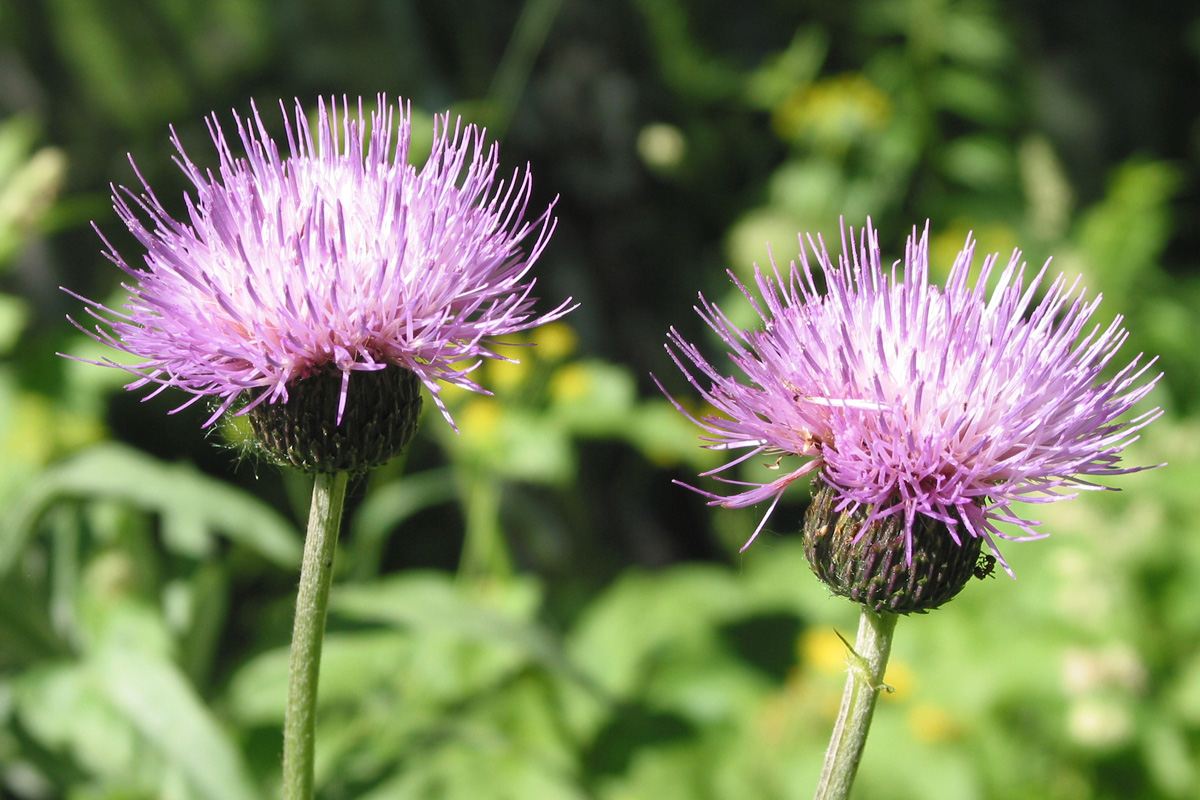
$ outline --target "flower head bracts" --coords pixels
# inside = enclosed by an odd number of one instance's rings
[[[1086,481],[1085,476],[1117,475],[1146,467],[1118,468],[1119,454],[1160,411],[1155,408],[1126,423],[1116,420],[1150,392],[1158,377],[1142,380],[1153,360],[1139,367],[1141,354],[1107,381],[1101,376],[1127,337],[1119,316],[1106,328],[1084,329],[1099,302],[1060,276],[1036,299],[1046,268],[1028,281],[1017,251],[986,292],[998,256],[989,256],[973,284],[968,279],[975,247],[969,236],[943,288],[928,283],[928,231],[909,237],[903,267],[882,268],[877,234],[869,225],[858,240],[843,230],[843,254],[835,268],[821,239],[808,239],[817,271],[804,250],[788,272],[754,270],[760,301],[738,283],[764,323],[760,330],[741,330],[715,305],[701,297],[697,311],[721,338],[743,379],[723,374],[673,329],[671,357],[716,412],[694,420],[711,449],[749,451],[711,472],[718,473],[759,454],[798,455],[808,459],[773,482],[759,485],[719,478],[749,488],[726,496],[699,490],[715,505],[736,508],[771,500],[771,506],[746,546],[757,536],[787,485],[815,470],[840,493],[839,511],[870,505],[873,519],[903,513],[910,548],[912,524],[918,514],[944,523],[957,542],[962,535],[984,538],[995,553],[995,538],[1038,539],[1037,522],[1021,518],[1011,509],[1014,502],[1049,502],[1073,497],[1077,490],[1106,488]],[[1013,537],[996,527],[1001,522],[1013,524],[1026,535]]]
[[[250,389],[256,395],[239,414],[262,402],[287,402],[289,383],[332,363],[342,372],[342,413],[351,372],[398,365],[417,374],[442,410],[439,381],[482,392],[469,375],[483,358],[506,359],[494,350],[495,338],[557,319],[571,310],[570,300],[541,316],[534,313],[533,280],[525,277],[555,229],[552,205],[531,221],[524,219],[532,190],[528,168],[498,182],[498,148],[485,145],[484,131],[443,116],[436,119],[432,153],[421,170],[409,165],[410,115],[381,97],[370,117],[342,102],[320,103],[314,132],[297,100],[293,123],[284,116],[288,156],[281,155],[255,108],[252,118],[235,120],[245,157],[235,156],[215,115],[208,124],[220,158],[216,174],[194,165],[173,133],[179,164],[194,185],[194,196],[185,196],[187,220],[173,220],[141,175],[142,193],[113,188],[114,206],[127,227],[146,249],[145,268],[132,268],[106,239],[108,257],[134,279],[122,313],[82,298],[101,325],[89,333],[103,343],[143,359],[129,366],[103,361],[141,376],[129,389],[152,383],[178,387],[194,395],[184,406],[209,395],[219,400],[210,424]]]

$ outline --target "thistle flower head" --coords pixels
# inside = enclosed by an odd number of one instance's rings
[[[1046,267],[1029,279],[1018,251],[995,277],[996,255],[987,257],[975,281],[968,280],[976,245],[969,236],[943,287],[929,284],[928,228],[909,237],[903,263],[882,267],[877,234],[869,224],[859,237],[843,229],[842,254],[835,267],[821,239],[808,238],[811,260],[804,250],[788,272],[755,270],[759,300],[738,284],[764,321],[760,330],[740,330],[717,306],[701,298],[697,311],[721,338],[739,375],[725,375],[673,329],[667,351],[716,413],[693,418],[711,449],[748,451],[712,472],[717,473],[759,454],[778,455],[782,477],[765,484],[741,484],[742,490],[724,495],[701,491],[714,504],[737,509],[770,500],[770,508],[747,545],[757,536],[788,484],[813,472],[835,497],[830,513],[856,516],[860,542],[865,525],[896,522],[907,562],[913,564],[914,527],[936,524],[957,544],[986,542],[998,559],[996,539],[1040,538],[1035,521],[1021,517],[1013,505],[1063,500],[1083,489],[1105,489],[1087,479],[1145,469],[1119,467],[1120,453],[1160,411],[1154,408],[1129,421],[1117,421],[1156,384],[1140,355],[1106,380],[1103,376],[1127,337],[1119,316],[1105,328],[1087,325],[1099,302],[1060,275],[1043,290]],[[1004,532],[999,523],[1013,524],[1021,533]]]
[[[113,187],[113,202],[118,215],[146,250],[143,267],[131,266],[105,238],[108,257],[130,276],[129,297],[119,311],[81,297],[99,324],[90,335],[140,360],[130,365],[101,361],[139,376],[128,387],[177,387],[193,395],[181,408],[203,398],[216,398],[208,425],[229,409],[244,414],[264,404],[286,404],[294,387],[319,374],[340,379],[329,425],[338,426],[346,414],[352,375],[400,367],[416,376],[450,420],[439,397],[442,382],[482,393],[470,374],[484,358],[508,360],[494,349],[497,337],[559,318],[570,310],[569,301],[542,316],[534,313],[533,280],[526,277],[554,230],[552,206],[526,220],[532,181],[527,168],[500,180],[496,145],[486,146],[484,131],[442,115],[434,124],[432,152],[421,169],[409,165],[410,113],[381,97],[369,116],[346,101],[320,101],[315,127],[310,125],[298,100],[291,120],[282,104],[286,153],[272,140],[256,108],[248,119],[234,118],[243,155],[236,155],[215,114],[207,123],[219,157],[215,173],[192,162],[173,133],[178,163],[193,185],[182,220],[173,219],[143,178],[141,191]]]

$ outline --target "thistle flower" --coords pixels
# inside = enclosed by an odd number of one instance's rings
[[[672,328],[668,352],[716,413],[693,419],[711,449],[749,451],[707,474],[718,473],[760,454],[778,456],[782,477],[761,485],[720,478],[747,488],[727,495],[696,489],[715,505],[738,509],[769,500],[771,504],[747,545],[759,534],[787,486],[803,475],[816,474],[814,508],[823,518],[806,522],[806,546],[815,571],[837,592],[889,611],[925,610],[949,598],[922,583],[952,573],[953,595],[973,572],[989,567],[974,560],[982,541],[1002,563],[996,540],[1041,538],[1036,522],[1019,516],[1013,504],[1051,502],[1075,496],[1078,490],[1104,488],[1086,478],[1130,473],[1146,467],[1119,468],[1119,453],[1161,412],[1156,408],[1124,423],[1116,420],[1149,393],[1158,378],[1142,379],[1154,360],[1139,367],[1140,355],[1106,381],[1101,377],[1127,337],[1119,316],[1107,328],[1085,327],[1100,302],[1060,275],[1037,301],[1046,266],[1027,282],[1020,253],[1015,251],[989,295],[986,288],[999,256],[988,256],[973,284],[968,280],[976,245],[969,236],[942,289],[928,281],[928,228],[908,239],[903,267],[882,268],[877,234],[869,224],[858,241],[843,229],[842,254],[835,268],[820,237],[807,240],[826,288],[823,294],[805,250],[787,273],[754,271],[762,303],[738,283],[764,322],[762,330],[740,330],[718,307],[701,297],[697,311],[721,338],[744,381],[724,374]],[[1021,533],[1007,533],[998,524],[1013,524]],[[839,548],[857,548],[851,555],[833,553]]]
[[[215,399],[206,427],[226,412],[251,413],[257,429],[276,438],[266,445],[277,458],[317,470],[361,469],[392,456],[412,436],[423,383],[452,425],[439,395],[442,383],[486,393],[470,376],[484,358],[509,360],[495,351],[496,338],[559,318],[572,309],[569,300],[543,316],[534,313],[533,280],[525,277],[554,230],[553,204],[530,221],[524,219],[532,190],[528,168],[498,181],[498,148],[485,146],[484,131],[442,115],[435,121],[431,156],[419,171],[408,163],[411,116],[382,97],[367,120],[361,99],[355,113],[347,100],[320,102],[314,132],[296,100],[293,123],[281,102],[288,155],[281,155],[257,111],[234,122],[246,156],[235,156],[215,114],[207,123],[219,157],[216,174],[193,163],[172,130],[178,163],[194,186],[183,220],[174,220],[139,173],[142,191],[113,188],[116,213],[147,251],[144,268],[131,267],[103,235],[108,258],[133,278],[121,312],[81,297],[100,324],[89,335],[140,360],[136,363],[96,362],[138,375],[127,389],[159,384],[151,395],[173,386],[194,395],[175,411],[203,398]],[[358,447],[375,448],[371,454],[348,453]]]

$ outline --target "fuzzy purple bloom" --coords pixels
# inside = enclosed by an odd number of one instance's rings
[[[844,230],[838,267],[833,266],[822,240],[807,239],[826,287],[823,293],[802,244],[800,266],[793,263],[789,272],[754,270],[762,305],[739,283],[765,324],[761,330],[743,331],[702,295],[697,311],[729,347],[731,360],[748,382],[724,375],[672,328],[668,350],[689,381],[719,413],[689,418],[705,431],[710,449],[750,451],[705,475],[717,473],[762,453],[809,458],[773,482],[759,485],[719,478],[751,488],[725,496],[696,489],[714,504],[737,509],[770,500],[771,506],[746,546],[757,536],[788,484],[816,471],[840,496],[837,512],[870,506],[868,521],[903,513],[910,558],[913,523],[920,514],[944,524],[957,543],[963,535],[983,538],[999,559],[995,539],[1041,539],[1036,522],[1019,517],[1012,507],[1015,502],[1050,502],[1074,497],[1079,489],[1103,489],[1082,477],[1124,474],[1147,467],[1119,468],[1119,452],[1162,412],[1155,408],[1125,423],[1116,420],[1149,393],[1160,376],[1142,380],[1154,359],[1139,367],[1141,354],[1107,381],[1101,376],[1127,337],[1119,316],[1106,328],[1085,328],[1101,298],[1086,299],[1077,279],[1069,284],[1060,274],[1037,301],[1046,266],[1028,284],[1019,251],[1014,253],[989,296],[986,287],[998,257],[989,255],[973,285],[968,279],[976,245],[969,236],[943,288],[928,283],[928,228],[908,239],[902,272],[882,268],[877,234],[869,224],[858,241]],[[1012,523],[1026,535],[1005,534],[996,523]]]
[[[449,420],[439,394],[441,382],[486,393],[469,375],[486,358],[509,360],[495,351],[496,338],[558,319],[573,308],[568,301],[540,317],[534,313],[533,280],[525,277],[554,232],[553,204],[530,221],[524,219],[532,190],[528,167],[498,181],[498,147],[485,145],[484,131],[442,115],[435,121],[432,152],[422,169],[408,165],[411,115],[382,97],[367,118],[360,98],[356,113],[347,101],[320,102],[314,132],[297,100],[293,123],[282,104],[288,155],[283,157],[254,108],[252,118],[234,120],[246,157],[235,156],[215,115],[208,125],[220,159],[216,174],[195,166],[172,130],[179,165],[194,185],[195,195],[185,196],[187,219],[173,220],[141,175],[142,192],[113,187],[116,213],[146,249],[145,268],[131,267],[108,241],[107,257],[134,279],[122,312],[81,297],[100,324],[90,336],[143,360],[130,366],[101,361],[140,376],[127,389],[159,383],[152,396],[172,385],[194,395],[180,409],[206,396],[217,400],[209,425],[250,392],[241,414],[261,403],[287,402],[289,385],[332,364],[342,375],[340,422],[352,373],[396,365],[417,374]]]

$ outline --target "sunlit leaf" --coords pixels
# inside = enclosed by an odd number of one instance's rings
[[[150,744],[161,751],[167,760],[182,771],[201,796],[210,800],[255,800],[259,797],[235,744],[213,717],[177,666],[157,656],[123,648],[117,642],[99,651],[93,666],[97,680],[108,698]]]
[[[184,552],[195,554],[198,520],[210,534],[218,532],[281,566],[292,569],[299,563],[300,543],[293,527],[271,508],[250,495],[202,473],[188,464],[165,464],[135,450],[111,443],[86,450],[68,461],[38,476],[29,486],[24,497],[4,520],[0,520],[0,575],[7,571],[34,531],[38,519],[50,504],[60,498],[95,498],[118,499],[162,516],[179,537],[186,533]],[[174,522],[178,515],[188,521]]]
[[[496,585],[474,596],[446,577],[433,573],[411,573],[367,584],[344,585],[336,588],[331,597],[330,613],[353,620],[388,624],[411,628],[422,634],[448,635],[486,644],[502,662],[533,661],[585,684],[589,680],[567,661],[552,636],[531,621],[538,593],[533,584],[519,581],[504,585]]]

